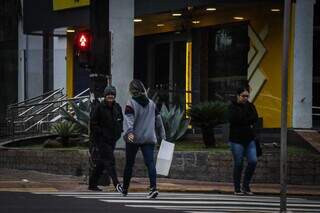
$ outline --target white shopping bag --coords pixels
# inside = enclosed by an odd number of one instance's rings
[[[157,158],[156,167],[157,174],[161,175],[168,176],[172,161],[174,150],[174,148],[175,144],[173,143],[168,142],[164,140],[162,140],[160,148],[158,154]]]

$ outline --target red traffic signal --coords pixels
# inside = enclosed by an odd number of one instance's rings
[[[75,39],[75,45],[78,51],[89,51],[91,49],[92,37],[92,36],[89,31],[81,31],[77,33]]]

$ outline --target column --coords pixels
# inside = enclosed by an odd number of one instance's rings
[[[109,24],[110,30],[112,34],[111,41],[111,67],[112,83],[117,89],[117,100],[123,108],[129,97],[128,92],[128,88],[129,82],[133,79],[134,63],[134,21],[133,23],[134,15],[134,0],[109,0]]]
[[[313,67],[313,31],[314,7],[315,0],[297,0],[295,6],[294,35],[294,52],[293,75],[293,128],[312,128],[312,101]]]

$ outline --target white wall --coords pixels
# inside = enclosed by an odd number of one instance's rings
[[[66,55],[67,41],[66,37],[54,37],[53,42],[54,42],[53,47],[54,47],[53,60],[53,77],[54,75],[53,84],[53,89],[64,88],[63,92],[66,93],[66,77],[67,73],[66,66]]]
[[[25,55],[26,41],[26,37],[23,33],[23,29],[22,20],[19,20],[18,29],[18,100],[19,102],[24,100],[25,98],[25,59],[24,61]]]
[[[133,23],[134,15],[134,0],[109,0],[109,15],[110,31],[112,31],[112,40],[111,44],[112,48],[111,53],[111,67],[112,81],[113,85],[117,87],[117,100],[123,108],[129,96],[128,93],[128,88],[129,82],[133,79],[134,59],[134,21]]]
[[[26,51],[25,51],[27,61],[26,62],[26,83],[27,97],[25,98],[31,98],[43,94],[43,41],[42,36],[38,36],[28,35],[26,37]]]
[[[314,7],[315,0],[297,0],[295,10],[295,21],[294,30],[295,34],[294,39],[294,56],[293,91],[293,128],[312,128],[312,86],[313,82],[312,78],[313,74],[313,26],[314,10],[313,5]]]

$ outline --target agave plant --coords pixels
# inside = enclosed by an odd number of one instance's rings
[[[212,102],[206,102],[200,103],[191,107],[188,111],[187,113],[191,118],[191,124],[193,125],[201,128],[204,143],[206,148],[213,147],[215,147],[214,127],[227,121],[227,105],[225,102],[219,101],[214,101]]]
[[[72,109],[71,113],[63,108],[60,108],[60,113],[65,120],[75,123],[78,125],[83,133],[88,134],[88,128],[90,117],[90,106],[89,101],[84,102],[80,101],[79,104],[75,104],[77,103],[71,101],[69,103]]]
[[[186,132],[189,124],[190,120],[185,118],[185,112],[178,107],[175,106],[167,108],[165,104],[163,104],[160,113],[164,126],[166,134],[166,140],[172,142],[178,141]]]
[[[69,144],[69,138],[73,136],[78,135],[80,132],[77,124],[73,122],[67,121],[61,121],[63,122],[55,123],[55,124],[51,126],[51,128],[50,132],[54,134],[57,134],[61,139],[62,145],[64,146],[68,146]]]

